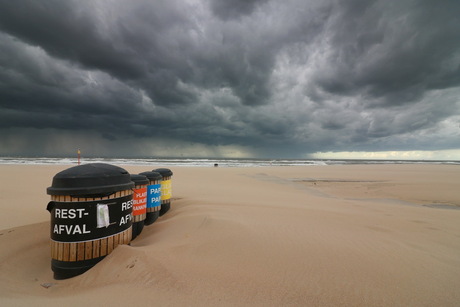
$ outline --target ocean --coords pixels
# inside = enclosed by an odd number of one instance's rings
[[[332,160],[306,159],[238,159],[216,158],[212,159],[200,158],[87,158],[85,157],[81,159],[81,164],[92,163],[106,163],[116,165],[143,165],[163,167],[212,167],[216,165],[220,167],[255,167],[278,166],[307,166],[330,165],[363,164],[439,164],[460,165],[460,161],[444,161],[422,160],[366,160],[336,159]],[[33,165],[77,165],[77,158],[29,157],[0,157],[0,164]]]

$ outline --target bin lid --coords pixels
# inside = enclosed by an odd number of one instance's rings
[[[144,171],[146,172],[139,173],[139,175],[143,175],[147,177],[148,179],[152,181],[155,180],[160,180],[162,179],[162,175],[158,172],[148,171]]]
[[[135,186],[140,185],[145,185],[149,184],[149,180],[146,176],[138,174],[131,174],[131,180],[134,182]]]
[[[104,163],[90,163],[69,168],[57,174],[53,177],[52,186],[47,188],[47,194],[52,195],[69,195],[73,196],[94,195],[99,195],[104,194],[109,195],[115,192],[130,189],[134,187],[134,184],[131,180],[130,174],[125,169],[112,165]]]
[[[157,172],[161,174],[164,177],[168,177],[173,175],[173,173],[170,169],[166,168],[156,168],[158,169],[154,169],[153,172]]]

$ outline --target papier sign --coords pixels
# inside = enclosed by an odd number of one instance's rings
[[[64,242],[78,242],[99,239],[120,233],[132,226],[132,214],[133,204],[132,195],[128,195],[120,198],[94,201],[72,202],[63,202],[53,201],[48,204],[48,209],[51,214],[51,239],[55,241]]]
[[[161,205],[161,194],[162,190],[161,188],[161,184],[154,184],[152,185],[148,185],[147,188],[147,208],[151,208],[156,207]]]

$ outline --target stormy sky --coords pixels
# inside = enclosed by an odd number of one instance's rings
[[[421,159],[436,152],[460,153],[460,1],[402,0],[397,1],[379,0],[149,0],[0,0],[0,155],[73,156],[79,147],[85,156],[249,157],[288,158],[321,157],[321,153],[422,153]]]

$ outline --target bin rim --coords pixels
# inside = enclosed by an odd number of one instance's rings
[[[57,188],[51,187],[47,188],[47,194],[50,195],[56,195],[56,196],[60,195],[81,196],[86,195],[89,197],[94,194],[103,194],[107,193],[112,194],[119,191],[128,190],[133,189],[135,185],[132,181],[128,183],[117,185],[112,185],[92,187],[86,187],[64,188]]]

